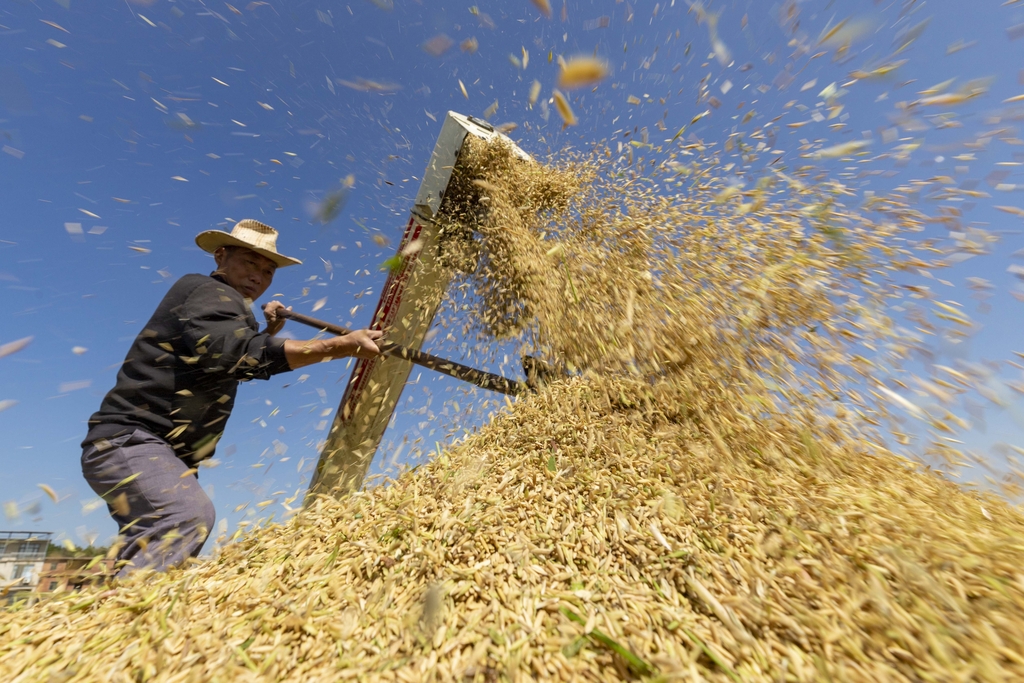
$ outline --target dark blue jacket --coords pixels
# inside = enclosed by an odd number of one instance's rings
[[[115,386],[105,397],[100,408],[89,420],[90,428],[83,445],[140,429],[167,441],[183,461],[194,464],[211,456],[233,408],[238,382],[253,379],[265,379],[289,369],[284,350],[284,341],[259,332],[259,327],[244,297],[216,275],[189,274],[182,277],[171,287],[142,331],[135,339],[118,373]]]

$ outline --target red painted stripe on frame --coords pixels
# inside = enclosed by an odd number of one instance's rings
[[[406,258],[401,268],[390,273],[385,283],[382,297],[372,318],[371,329],[385,330],[393,324],[410,278],[413,266],[419,257],[419,251]],[[359,359],[353,369],[353,373],[342,400],[339,415],[343,423],[348,421],[347,408],[353,407],[360,397],[378,360],[379,359]],[[424,227],[415,216],[411,216],[397,251],[400,256],[407,246],[418,238]]]

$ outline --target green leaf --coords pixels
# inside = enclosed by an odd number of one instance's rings
[[[702,651],[735,682],[740,683],[741,680],[737,673],[734,671],[709,648],[704,641],[686,628],[682,628],[682,631],[692,640],[701,647]]]
[[[340,544],[339,542],[328,557],[326,563],[326,567],[332,567],[339,553],[340,549]]]
[[[563,655],[567,658],[571,658],[577,655],[582,649],[586,642],[586,636],[580,636],[573,640],[573,641],[562,648]]]
[[[625,647],[599,630],[593,629],[590,633],[585,635],[593,641],[606,647],[621,657],[636,675],[648,676],[653,674],[653,668],[648,664]],[[583,626],[587,625],[586,621],[567,607],[561,607],[560,612],[569,619]]]
[[[75,611],[82,610],[87,608],[96,602],[96,597],[91,597],[76,603],[69,608],[69,611]]]
[[[549,457],[547,464],[547,469],[552,472],[556,471],[556,459],[554,455]]]
[[[259,670],[258,668],[252,660],[248,656],[245,651],[244,651],[239,648],[235,648],[235,652],[243,662],[247,668],[254,672]]]
[[[391,272],[394,272],[402,268],[404,261],[403,257],[400,255],[396,255],[382,262],[379,270],[387,270]]]

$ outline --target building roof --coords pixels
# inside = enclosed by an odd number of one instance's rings
[[[53,536],[53,532],[27,531],[0,531],[0,542],[11,540],[32,541],[44,541],[49,542]]]

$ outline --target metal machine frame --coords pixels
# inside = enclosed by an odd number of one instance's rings
[[[397,248],[402,264],[389,274],[370,327],[386,331],[389,341],[419,351],[450,281],[438,266],[438,229],[434,221],[443,200],[465,140],[471,135],[484,140],[504,138],[525,161],[532,161],[531,157],[485,122],[453,112],[448,112],[422,180],[402,238]],[[357,360],[323,448],[307,494],[307,503],[322,494],[341,497],[359,489],[397,405],[412,368],[412,362],[399,357],[382,355],[370,360]]]

